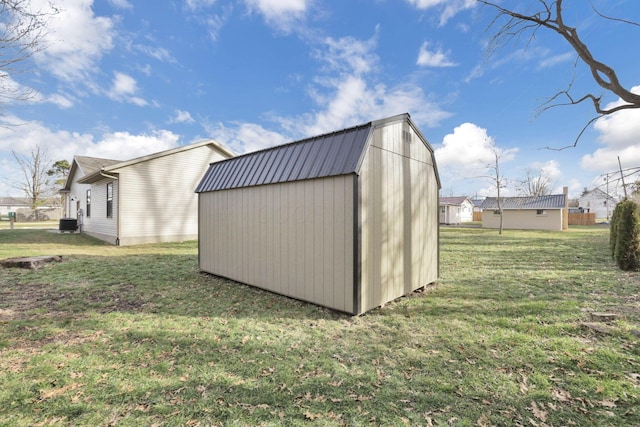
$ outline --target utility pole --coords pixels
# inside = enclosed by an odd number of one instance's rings
[[[624,181],[624,176],[623,171],[621,165],[620,157],[618,156],[617,158],[618,160],[620,172],[621,179],[624,195],[624,199],[627,200],[628,198],[627,194],[626,185]]]

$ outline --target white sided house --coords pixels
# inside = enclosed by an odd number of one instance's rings
[[[503,229],[553,230],[560,231],[568,228],[568,199],[565,186],[565,193],[552,195],[520,197],[500,197],[503,213]],[[500,215],[497,197],[487,197],[482,204],[482,228],[500,228]]]
[[[438,196],[440,185],[433,150],[407,113],[351,128],[240,156],[211,165],[196,190],[199,195],[199,266],[202,271],[347,313],[358,315],[438,280],[439,258]]]
[[[441,197],[439,200],[440,213],[439,214],[439,220],[440,224],[459,224],[473,221],[474,204],[467,196],[459,196],[457,197]]]
[[[586,213],[595,213],[596,219],[605,219],[608,221],[613,213],[617,203],[616,199],[605,192],[598,188],[594,188],[593,190],[585,191],[578,199],[578,206]]]
[[[79,156],[74,157],[65,186],[61,192],[67,193],[66,217],[77,219],[82,232],[115,245],[124,245],[191,240],[198,239],[197,201],[194,191],[210,163],[233,157],[233,153],[213,141],[209,140],[125,161]]]

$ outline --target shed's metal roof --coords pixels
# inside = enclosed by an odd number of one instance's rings
[[[521,197],[502,197],[500,198],[503,210],[536,209],[561,209],[566,207],[566,195],[562,194],[557,194],[555,195]],[[483,210],[499,209],[496,197],[486,197],[481,206]]]
[[[266,149],[210,164],[208,170],[196,189],[197,193],[252,186],[296,181],[323,177],[343,175],[356,172],[362,155],[374,123],[374,121],[367,124]]]

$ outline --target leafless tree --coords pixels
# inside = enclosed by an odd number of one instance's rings
[[[518,181],[518,192],[524,196],[540,196],[549,195],[551,192],[552,178],[542,169],[539,170],[527,169],[523,178]]]
[[[500,168],[500,162],[501,152],[499,148],[492,146],[491,149],[494,155],[495,163],[487,165],[487,168],[494,172],[489,177],[493,182],[497,190],[497,202],[500,219],[499,222],[499,234],[501,235],[503,231],[503,208],[501,196],[501,189],[506,187],[507,184],[505,178],[501,175]]]
[[[490,52],[512,40],[528,36],[530,41],[534,38],[538,30],[543,29],[553,31],[564,39],[573,49],[581,61],[588,67],[595,82],[604,90],[619,97],[624,103],[607,108],[602,105],[603,100],[601,95],[590,93],[574,96],[572,92],[573,80],[567,88],[553,95],[542,107],[542,111],[559,106],[580,104],[584,102],[591,102],[597,115],[589,120],[579,133],[572,145],[562,148],[575,147],[585,130],[599,118],[623,110],[640,108],[640,95],[632,92],[621,83],[614,68],[594,57],[589,47],[580,37],[576,28],[566,23],[563,13],[563,0],[539,0],[532,2],[539,5],[539,11],[534,13],[525,13],[509,8],[508,3],[503,2],[504,6],[493,1],[483,0],[477,0],[478,2],[496,9],[498,13],[489,26],[499,28],[492,38],[489,47]],[[604,15],[591,4],[595,14],[606,20],[621,22],[629,25],[640,26],[636,22]]]
[[[21,155],[12,150],[12,153],[19,165],[23,176],[21,181],[13,180],[12,185],[16,188],[22,191],[25,196],[30,200],[30,207],[36,214],[37,220],[37,208],[43,204],[46,197],[50,195],[50,186],[47,178],[48,176],[47,172],[51,169],[51,162],[48,157],[47,150],[42,148],[38,145],[32,150],[28,156]]]
[[[13,102],[31,100],[35,94],[32,90],[17,83],[15,77],[24,73],[30,69],[28,61],[34,54],[46,48],[45,37],[47,33],[48,21],[50,17],[58,13],[58,9],[50,3],[46,8],[35,9],[32,0],[0,0],[0,105]]]

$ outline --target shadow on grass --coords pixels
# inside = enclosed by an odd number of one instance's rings
[[[181,316],[237,318],[246,317],[268,321],[276,318],[321,319],[335,319],[347,316],[334,311],[203,273],[198,270],[196,255],[177,255],[151,254],[145,255],[111,256],[67,256],[62,263],[49,265],[37,271],[14,269],[0,269],[0,310],[0,318],[7,320],[33,319],[43,315],[52,320],[57,317],[82,316],[91,313],[105,314],[113,312],[163,314]]]
[[[20,248],[26,245],[31,245],[35,244],[44,245],[58,245],[81,246],[109,246],[106,242],[100,240],[84,234],[78,233],[61,233],[56,230],[30,229],[16,229],[12,230],[0,230],[0,245],[5,245],[6,250],[11,250],[12,247]]]

